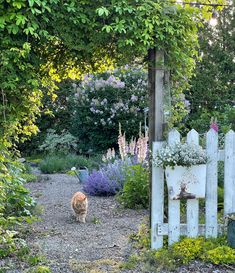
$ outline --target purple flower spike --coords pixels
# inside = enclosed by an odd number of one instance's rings
[[[214,123],[211,123],[210,128],[211,128],[217,132],[219,131],[219,128],[217,123],[216,122],[212,122]]]

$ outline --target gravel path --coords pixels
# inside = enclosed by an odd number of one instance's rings
[[[70,201],[74,192],[83,190],[75,177],[63,174],[41,175],[37,172],[39,176],[38,182],[29,183],[27,186],[31,191],[38,204],[38,208],[42,210],[41,221],[33,224],[32,231],[28,233],[27,242],[33,252],[37,255],[41,254],[46,257],[45,264],[50,267],[53,273],[147,273],[156,272],[156,267],[153,271],[141,263],[134,270],[120,270],[120,264],[127,260],[132,251],[129,241],[129,235],[134,232],[137,232],[144,218],[148,217],[149,212],[146,210],[133,210],[121,209],[114,197],[96,197],[88,196],[89,206],[87,221],[85,224],[77,223],[70,207]],[[199,261],[194,261],[188,265],[182,266],[173,272],[176,273],[235,273],[234,267],[218,266],[203,263]],[[20,273],[27,272],[19,265],[16,267],[21,269],[6,271],[9,273]],[[163,271],[157,271],[160,273],[170,273]],[[0,273],[1,272],[1,260],[0,262]],[[15,268],[13,263],[11,268]]]
[[[70,207],[70,201],[74,192],[82,190],[82,186],[78,182],[75,177],[63,174],[55,174],[51,175],[40,175],[40,181],[28,184],[28,187],[43,210],[41,217],[43,221],[33,224],[34,233],[29,239],[30,245],[41,250],[42,252],[50,262],[50,266],[53,272],[61,272],[65,273],[80,272],[89,272],[93,273],[108,272],[115,272],[119,262],[123,261],[129,256],[130,250],[130,246],[128,242],[130,234],[137,231],[140,224],[148,213],[146,210],[122,210],[114,197],[96,197],[88,196],[88,200],[89,204],[87,222],[86,224],[77,223]],[[98,261],[101,265],[94,264]],[[103,269],[97,269],[98,267]]]

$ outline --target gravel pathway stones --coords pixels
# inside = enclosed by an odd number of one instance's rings
[[[146,268],[139,265],[133,270],[120,270],[120,264],[124,261],[126,261],[132,251],[129,241],[129,235],[134,232],[137,232],[140,225],[149,213],[147,210],[133,210],[121,209],[114,197],[96,197],[88,196],[89,204],[89,210],[86,224],[77,223],[69,204],[74,192],[82,190],[82,186],[75,177],[63,174],[43,175],[37,170],[34,170],[39,177],[38,181],[27,184],[38,204],[38,209],[42,211],[41,217],[41,221],[33,224],[30,228],[31,230],[27,236],[27,241],[31,249],[40,254],[46,257],[46,265],[50,267],[53,273],[152,273]],[[199,261],[195,261],[187,265],[181,267],[174,271],[176,273],[235,273],[232,266],[231,268],[206,264]],[[12,269],[6,273],[25,273],[23,264],[14,266],[13,260]],[[159,273],[170,273],[161,270]]]
[[[96,197],[88,196],[89,207],[87,220],[86,224],[77,223],[70,207],[70,201],[74,192],[82,190],[82,186],[75,177],[63,174],[54,174],[52,175],[41,175],[38,182],[29,183],[27,186],[31,191],[37,202],[42,207],[43,211],[41,217],[43,221],[33,224],[34,231],[28,240],[31,246],[39,248],[50,262],[50,266],[54,272],[62,272],[66,273],[75,272],[92,272],[96,273],[105,272],[116,272],[119,263],[127,258],[130,252],[129,237],[131,233],[136,232],[144,217],[149,215],[146,210],[122,210],[114,197]],[[95,265],[98,261],[99,265]]]

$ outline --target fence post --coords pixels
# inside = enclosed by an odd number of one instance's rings
[[[235,211],[235,132],[231,130],[226,134],[225,139],[225,155],[224,176],[224,213],[225,217],[228,213],[234,213]]]
[[[158,235],[158,224],[163,224],[164,216],[164,172],[163,168],[154,166],[152,168],[152,188],[151,209],[151,248],[153,249],[157,249],[162,247],[163,245],[163,237],[162,235]],[[155,157],[158,150],[162,147],[163,143],[164,142],[153,142],[153,158]]]
[[[178,200],[172,200],[168,199],[168,236],[169,234],[168,240],[168,244],[170,245],[175,242],[179,240],[180,236],[180,201]],[[172,144],[176,143],[180,142],[180,133],[176,130],[174,129],[170,131],[168,137],[168,144],[170,145],[174,145]]]
[[[199,214],[199,203],[198,199],[188,199],[187,202],[187,235],[190,237],[197,237],[198,235]],[[199,135],[193,128],[187,135],[187,143],[192,144],[199,145]]]
[[[206,237],[217,237],[218,232],[217,223],[217,202],[218,180],[218,134],[214,129],[210,129],[207,134],[206,137],[206,150],[208,158],[207,168],[206,193]]]

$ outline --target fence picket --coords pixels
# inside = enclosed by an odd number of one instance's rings
[[[163,236],[167,234],[169,235],[168,242],[170,244],[179,240],[180,236],[187,234],[188,237],[194,237],[205,234],[208,237],[217,237],[219,231],[223,229],[223,225],[218,225],[217,220],[217,199],[218,177],[218,161],[224,161],[224,212],[225,216],[229,213],[235,213],[235,132],[231,130],[225,135],[225,150],[218,150],[218,134],[211,128],[207,134],[206,145],[206,152],[209,159],[207,164],[206,185],[206,225],[199,225],[199,204],[198,199],[187,199],[187,224],[180,224],[180,200],[172,200],[168,198],[168,223],[164,223],[164,169],[157,167],[153,167],[152,172],[152,209],[151,213],[152,217],[151,230],[152,228],[151,239],[151,247],[157,249],[163,246]],[[180,142],[180,133],[176,130],[169,131],[168,140],[168,144],[171,145],[176,142]],[[199,144],[199,134],[193,129],[187,134],[187,142],[190,143]],[[153,142],[153,157],[156,153],[162,146],[164,142]]]
[[[217,237],[217,200],[218,178],[218,134],[214,129],[210,129],[207,134],[206,137],[206,150],[208,158],[207,169],[206,192],[206,237]]]
[[[188,237],[196,237],[198,236],[199,212],[199,203],[198,199],[188,199],[187,202],[187,231]],[[198,145],[199,143],[199,135],[193,128],[187,135],[187,143],[192,144],[194,144]]]
[[[180,237],[180,201],[178,200],[170,200],[169,198],[168,205],[168,224],[169,222],[168,229],[169,236],[168,240],[168,244],[171,245],[173,243],[178,241]],[[168,144],[171,145],[175,143],[180,142],[180,133],[176,130],[174,129],[170,131],[168,137]]]
[[[164,216],[164,172],[163,168],[157,167],[153,167],[152,170],[152,188],[151,209],[151,248],[153,249],[157,249],[162,247],[163,245],[163,236],[158,234],[158,224],[163,224]],[[163,143],[164,142],[153,142],[153,157],[155,157],[158,150],[162,147]]]
[[[235,165],[235,132],[231,130],[226,134],[225,139],[225,157],[224,178],[224,213],[225,217],[228,213],[234,213],[235,211],[235,171],[234,173]]]

